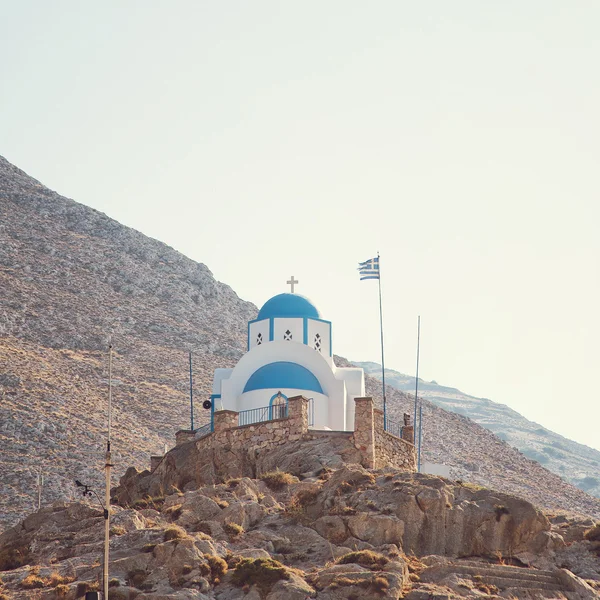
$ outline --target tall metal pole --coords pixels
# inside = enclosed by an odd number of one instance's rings
[[[419,428],[418,451],[418,471],[420,474],[421,470],[421,454],[422,432],[422,403],[419,407]]]
[[[43,482],[43,473],[40,469],[38,472],[38,492],[37,509],[40,510],[41,506],[41,501]]]
[[[109,374],[108,397],[108,421],[107,444],[105,458],[105,498],[104,509],[105,529],[104,552],[103,585],[103,596],[106,600],[108,596],[109,562],[110,515],[110,499],[111,461],[111,437],[112,383],[112,340],[109,344]]]
[[[419,363],[420,341],[420,314],[418,317],[418,334],[417,345],[416,368],[415,395],[414,406],[413,441],[414,445],[416,445],[417,427],[417,415],[418,391],[419,369]]]
[[[384,340],[383,329],[382,306],[381,279],[381,264],[379,252],[377,253],[378,259],[379,275],[378,279],[379,289],[379,297],[380,319],[381,344],[382,378],[383,407],[384,423],[384,430],[387,430],[387,407],[385,387],[385,376],[384,353]]]
[[[191,431],[194,431],[194,419],[193,396],[193,385],[192,362],[192,352],[190,349],[189,354],[189,387],[190,403],[190,407]]]

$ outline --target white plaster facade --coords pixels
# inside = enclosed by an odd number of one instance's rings
[[[279,294],[266,303],[261,310],[257,319],[248,324],[248,351],[233,369],[216,369],[214,377],[212,394],[214,410],[232,410],[237,412],[266,407],[279,392],[285,397],[301,395],[312,399],[311,406],[313,425],[315,429],[350,431],[354,428],[354,399],[365,395],[364,371],[359,368],[337,368],[332,359],[331,323],[320,318],[317,309],[306,299],[295,294]]]

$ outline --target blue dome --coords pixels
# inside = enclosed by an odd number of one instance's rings
[[[262,367],[255,371],[248,380],[244,388],[243,393],[255,390],[270,389],[280,389],[284,388],[311,391],[323,394],[322,388],[317,378],[307,369],[295,363],[281,361],[269,364]]]
[[[301,295],[289,293],[283,293],[273,297],[266,302],[260,310],[257,319],[259,320],[276,317],[284,317],[301,318],[306,317],[320,319],[320,313],[310,300]]]

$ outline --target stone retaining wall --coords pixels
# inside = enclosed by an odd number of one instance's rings
[[[260,453],[291,441],[312,439],[329,436],[347,438],[348,444],[361,452],[361,464],[367,468],[381,468],[389,465],[403,470],[416,471],[415,450],[413,444],[383,431],[383,416],[380,410],[374,410],[372,397],[356,398],[355,421],[355,432],[346,432],[315,430],[308,430],[308,400],[300,395],[288,399],[288,416],[285,418],[238,426],[239,413],[228,410],[214,412],[214,432],[195,441],[198,450],[204,453],[217,448],[247,455]],[[182,430],[176,433],[177,446],[194,440],[194,431]],[[157,457],[153,457],[153,468],[158,462]]]

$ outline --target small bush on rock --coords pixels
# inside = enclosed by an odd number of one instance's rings
[[[284,565],[272,559],[261,558],[255,559],[243,558],[238,561],[232,576],[232,583],[239,587],[256,585],[262,593],[266,595],[271,589],[274,584],[281,580],[286,580],[290,579],[290,574]]]
[[[591,541],[600,541],[600,523],[597,523],[595,526],[585,532],[584,537],[586,540]]]
[[[264,473],[260,476],[260,479],[265,482],[268,487],[273,490],[277,491],[281,490],[288,485],[296,481],[295,477],[289,473],[277,470]]]
[[[188,536],[186,532],[180,527],[176,526],[172,526],[165,530],[163,537],[163,541],[167,542],[174,540],[184,539]]]
[[[204,554],[204,557],[207,562],[210,569],[210,573],[212,581],[215,585],[219,583],[223,576],[227,573],[228,567],[227,562],[223,559],[217,556],[206,554]]]
[[[385,566],[389,561],[389,559],[383,555],[369,550],[364,550],[360,551],[356,551],[348,553],[340,557],[336,560],[336,564],[347,564],[354,563],[363,566],[372,570],[379,570]]]
[[[31,573],[21,581],[20,586],[25,589],[34,589],[41,588],[45,587],[46,583],[42,578],[35,574]]]
[[[244,532],[244,528],[239,525],[235,523],[231,522],[228,522],[223,525],[223,530],[227,533],[232,536],[237,536]]]

